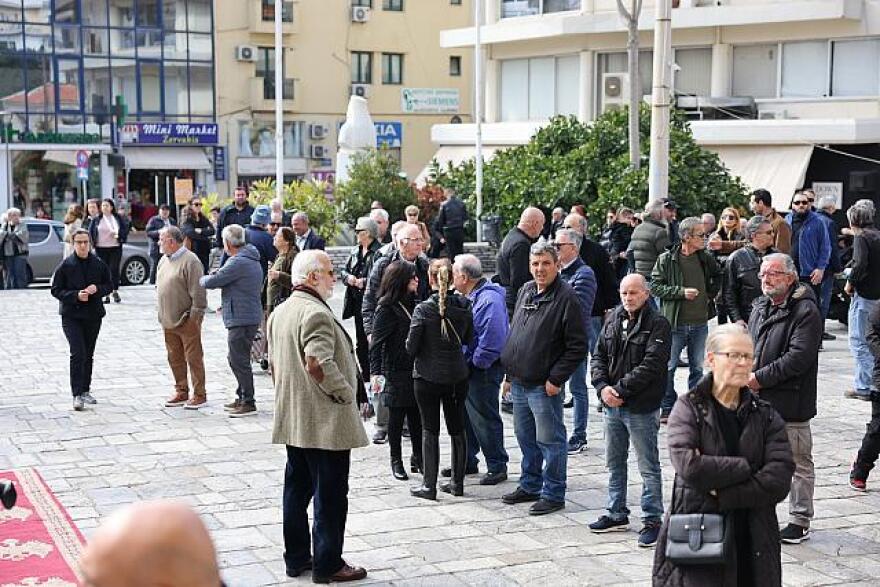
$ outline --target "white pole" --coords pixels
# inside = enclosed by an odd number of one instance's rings
[[[3,132],[3,139],[5,152],[4,171],[6,177],[5,186],[6,192],[4,210],[14,206],[15,205],[13,193],[12,169],[10,148],[11,136],[12,114],[9,115],[9,129],[6,125],[7,111],[0,111],[0,128]],[[23,215],[26,212],[22,210]]]
[[[474,116],[476,124],[475,158],[476,184],[476,227],[477,241],[483,243],[483,233],[481,220],[483,212],[483,200],[482,196],[483,178],[482,135],[482,111],[483,107],[482,100],[483,91],[482,68],[481,25],[482,20],[481,16],[482,0],[474,0],[475,14],[474,18],[476,37],[474,56]]]
[[[276,184],[275,197],[282,200],[284,181],[284,152],[283,129],[283,79],[284,75],[283,66],[282,21],[282,0],[274,0],[275,55],[275,126],[276,172]]]
[[[651,130],[649,178],[649,201],[668,197],[669,134],[671,89],[670,85],[671,67],[671,0],[657,0],[656,9],[656,21],[654,35],[654,51]]]

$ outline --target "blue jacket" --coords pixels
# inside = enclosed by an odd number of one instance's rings
[[[261,297],[263,278],[259,252],[252,244],[245,244],[236,255],[231,257],[217,272],[200,278],[200,284],[207,289],[221,289],[222,316],[226,328],[260,324],[263,311]]]
[[[483,278],[467,296],[472,303],[474,330],[474,337],[472,343],[466,347],[465,354],[468,364],[478,369],[488,369],[498,361],[509,334],[509,323],[505,299],[506,293],[503,287]]]
[[[574,289],[581,306],[585,324],[585,327],[589,327],[589,323],[592,315],[592,310],[597,290],[597,281],[593,271],[580,257],[576,257],[574,261],[566,268],[561,271],[561,277]]]
[[[831,254],[831,245],[829,237],[829,231],[825,224],[815,212],[809,211],[799,234],[798,249],[798,260],[801,277],[809,276],[814,269],[827,270]],[[792,216],[790,212],[786,217],[786,222],[791,228],[792,224]]]
[[[817,213],[819,219],[823,221],[828,231],[830,242],[831,252],[829,260],[828,271],[835,274],[843,269],[840,257],[840,251],[837,245],[838,229],[837,225],[830,214],[820,209]]]
[[[312,230],[307,237],[303,250],[325,250],[325,240],[318,235],[314,230]]]
[[[258,251],[260,256],[260,260],[264,278],[267,274],[268,270],[268,265],[274,262],[277,256],[277,250],[274,246],[273,241],[273,237],[264,229],[255,227],[248,224],[245,228],[245,239],[247,243],[254,245]]]

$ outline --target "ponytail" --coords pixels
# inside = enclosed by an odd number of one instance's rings
[[[437,287],[438,291],[438,300],[441,329],[441,334],[445,340],[448,340],[448,329],[446,316],[447,304],[447,299],[451,273],[449,260],[445,259],[436,259],[431,264],[429,268],[429,275],[431,279]]]

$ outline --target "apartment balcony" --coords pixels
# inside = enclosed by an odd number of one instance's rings
[[[263,0],[250,0],[250,32],[258,34],[270,34],[274,35],[274,16],[275,4],[265,4]],[[298,32],[298,24],[295,13],[294,6],[294,2],[288,0],[283,1],[279,1],[282,11],[282,34],[286,35],[290,34],[294,34]]]
[[[255,77],[250,79],[250,103],[252,108],[256,111],[274,111],[275,107],[275,87],[274,78]],[[285,111],[291,111],[295,110],[296,99],[295,86],[295,80],[291,78],[283,79],[283,107]]]

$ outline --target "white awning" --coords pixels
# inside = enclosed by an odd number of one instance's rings
[[[69,150],[58,151],[52,150],[54,151],[46,151],[43,157],[43,161],[67,165],[72,167],[76,167],[76,157],[77,151]]]
[[[780,211],[788,210],[794,190],[802,187],[813,150],[813,145],[798,145],[724,146],[704,145],[705,148],[718,154],[723,164],[729,169],[731,173],[740,177],[750,190],[761,188],[767,189],[773,195],[773,206]]]
[[[475,153],[475,146],[456,145],[454,146],[441,146],[431,160],[436,159],[440,165],[441,169],[445,169],[448,163],[452,163],[453,166],[457,166],[467,160],[474,159]],[[484,161],[489,161],[494,157],[495,153],[506,147],[498,145],[491,146],[483,145],[482,152]],[[415,180],[416,185],[422,186],[427,182],[431,169],[431,161],[418,175]]]
[[[204,148],[198,147],[142,147],[126,146],[122,148],[122,153],[126,159],[126,168],[131,169],[154,170],[187,170],[210,169],[211,165],[206,156]]]

